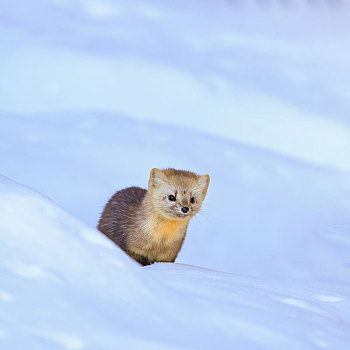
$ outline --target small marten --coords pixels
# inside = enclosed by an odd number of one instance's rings
[[[99,220],[98,229],[113,241],[131,257],[144,266],[157,262],[174,262],[182,246],[190,219],[199,212],[207,192],[210,180],[209,174],[201,176],[189,171],[177,170],[171,168],[163,170],[155,168],[151,171],[147,190],[137,187],[126,188],[115,193],[107,203]]]

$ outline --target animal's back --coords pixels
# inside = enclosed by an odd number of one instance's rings
[[[139,214],[142,202],[147,192],[147,190],[137,187],[129,187],[115,193],[108,202],[105,207],[99,222],[98,229],[123,249],[127,250],[128,236],[131,228],[135,222],[135,217]]]

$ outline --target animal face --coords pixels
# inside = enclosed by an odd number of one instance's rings
[[[166,217],[170,219],[189,219],[199,212],[207,192],[210,180],[209,175],[200,176],[192,172],[172,169],[159,170],[155,168],[150,172],[149,190],[154,208],[162,213]]]

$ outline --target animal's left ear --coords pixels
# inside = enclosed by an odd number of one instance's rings
[[[210,181],[210,176],[208,175],[202,175],[204,176],[200,176],[197,181],[197,184],[203,195],[203,198],[206,195]]]

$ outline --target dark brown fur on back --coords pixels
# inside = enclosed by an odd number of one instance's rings
[[[99,222],[98,229],[117,244],[122,250],[127,250],[127,246],[129,230],[133,225],[136,217],[140,212],[142,202],[147,192],[147,190],[137,187],[129,187],[115,193],[106,205]]]

